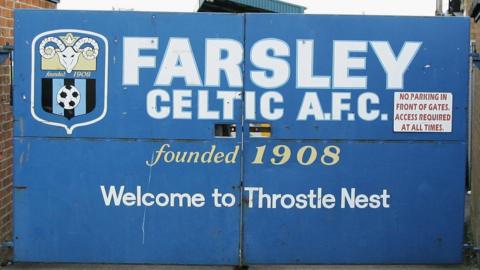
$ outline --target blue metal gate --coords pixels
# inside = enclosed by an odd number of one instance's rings
[[[180,50],[181,57],[176,61],[190,61],[189,55],[195,55],[197,71],[204,74],[205,39],[219,36],[236,40],[241,44],[243,39],[243,20],[242,16],[199,14],[183,14],[35,11],[22,11],[16,14],[15,93],[15,256],[16,261],[193,264],[239,264],[240,208],[238,204],[222,208],[210,206],[210,194],[216,189],[229,192],[239,202],[240,186],[240,150],[241,136],[215,137],[215,125],[222,121],[205,119],[201,121],[188,119],[191,114],[197,115],[196,105],[200,99],[209,99],[211,108],[221,105],[215,94],[217,89],[229,89],[223,77],[218,86],[211,86],[204,96],[196,94],[204,89],[199,86],[186,86],[188,82],[174,77],[168,85],[154,85],[157,70],[146,68],[137,73],[136,82],[123,75],[123,65],[133,61],[141,61],[140,66],[161,66],[161,53],[167,50]],[[52,63],[60,54],[47,58],[39,52],[43,41],[45,53],[57,51],[66,55],[83,38],[94,39],[98,47],[85,43],[80,48],[97,48],[96,65],[88,65],[88,60],[82,53],[76,66],[70,73],[57,61]],[[72,89],[77,89],[85,103],[95,103],[92,113],[77,115],[81,105],[74,108],[73,118],[67,119],[67,108],[49,109],[50,104],[60,107],[62,88],[74,102]],[[123,51],[129,51],[127,37],[141,37],[129,46],[140,48],[137,53],[145,58],[135,60],[122,58]],[[92,101],[81,88],[87,78],[96,81],[96,99]],[[241,103],[231,106],[233,117],[226,122],[230,125],[241,124]],[[169,117],[162,118],[163,108],[178,102],[184,104],[183,110],[170,108]],[[147,98],[160,103],[154,108],[146,108]],[[190,198],[165,196],[173,193],[188,194]],[[43,89],[42,80],[54,80]],[[228,154],[222,157],[212,156],[210,152]]]
[[[468,19],[442,18],[345,16],[187,14],[116,12],[18,11],[15,18],[15,142],[14,193],[15,261],[192,264],[429,263],[457,263],[462,260],[463,202],[466,160],[468,57]]]
[[[244,244],[246,264],[339,263],[457,263],[462,261],[463,217],[466,158],[468,38],[468,19],[459,19],[400,17],[261,15],[246,15],[246,52],[262,46],[261,42],[270,41],[277,61],[274,72],[281,78],[281,65],[290,66],[291,74],[287,79],[269,88],[258,84],[267,81],[246,75],[245,90],[260,95],[279,96],[272,104],[271,112],[257,114],[254,120],[246,120],[244,125],[271,124],[271,134],[245,133],[245,186],[250,188],[242,194],[251,204],[244,207]],[[421,123],[402,131],[396,131],[396,124],[404,114],[414,122],[426,110],[399,108],[402,104],[397,95],[402,93],[417,94],[416,105],[433,102],[427,94],[436,95],[453,94],[453,126],[451,131],[433,132]],[[381,57],[382,45],[399,59],[407,56],[410,45],[412,59],[402,76],[403,84],[389,79]],[[246,57],[246,74],[259,71],[258,59]],[[350,69],[341,77],[338,58],[350,62]],[[351,50],[342,56],[342,50],[348,46]],[[442,114],[441,110],[430,113]],[[278,110],[273,118],[273,110]]]

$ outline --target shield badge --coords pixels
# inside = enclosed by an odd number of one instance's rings
[[[94,32],[75,29],[59,29],[38,34],[33,40],[32,45],[31,112],[33,117],[41,123],[64,128],[67,134],[72,134],[75,128],[94,124],[104,118],[107,112],[108,82],[108,40],[102,35]]]

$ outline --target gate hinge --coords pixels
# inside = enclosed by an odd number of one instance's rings
[[[0,64],[4,63],[5,60],[9,57],[10,57],[10,54],[13,50],[13,46],[12,46],[8,44],[6,45],[0,46]]]
[[[480,253],[480,247],[475,247],[473,244],[467,243],[464,244],[464,249],[470,250],[471,251],[475,253]]]
[[[0,244],[0,249],[14,248],[13,247],[13,242],[11,241],[6,241]]]
[[[480,53],[470,53],[470,56],[472,59],[473,64],[478,68],[480,68]]]
[[[474,53],[470,53],[470,57],[472,57],[472,60],[475,61],[479,61],[480,59],[480,53],[472,52]]]

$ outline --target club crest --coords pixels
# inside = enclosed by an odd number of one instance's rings
[[[72,134],[75,128],[93,124],[99,121],[105,116],[107,111],[108,83],[108,41],[103,35],[88,31],[68,29],[60,29],[42,33],[34,38],[32,42],[32,66],[31,113],[36,120],[48,125],[63,127],[67,134]]]

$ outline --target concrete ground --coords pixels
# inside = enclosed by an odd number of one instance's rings
[[[181,266],[159,265],[123,265],[101,264],[47,264],[39,263],[33,264],[20,263],[4,267],[5,270],[13,270],[17,269],[28,270],[58,270],[62,269],[75,270],[85,270],[89,269],[100,270],[205,270],[209,269],[218,270],[231,270],[235,267],[227,266]],[[273,265],[269,266],[252,266],[247,269],[254,270],[345,270],[426,270],[473,270],[474,268],[462,265],[443,265],[439,266],[435,265],[370,265],[348,265],[350,266],[341,265],[297,266],[282,266]]]

